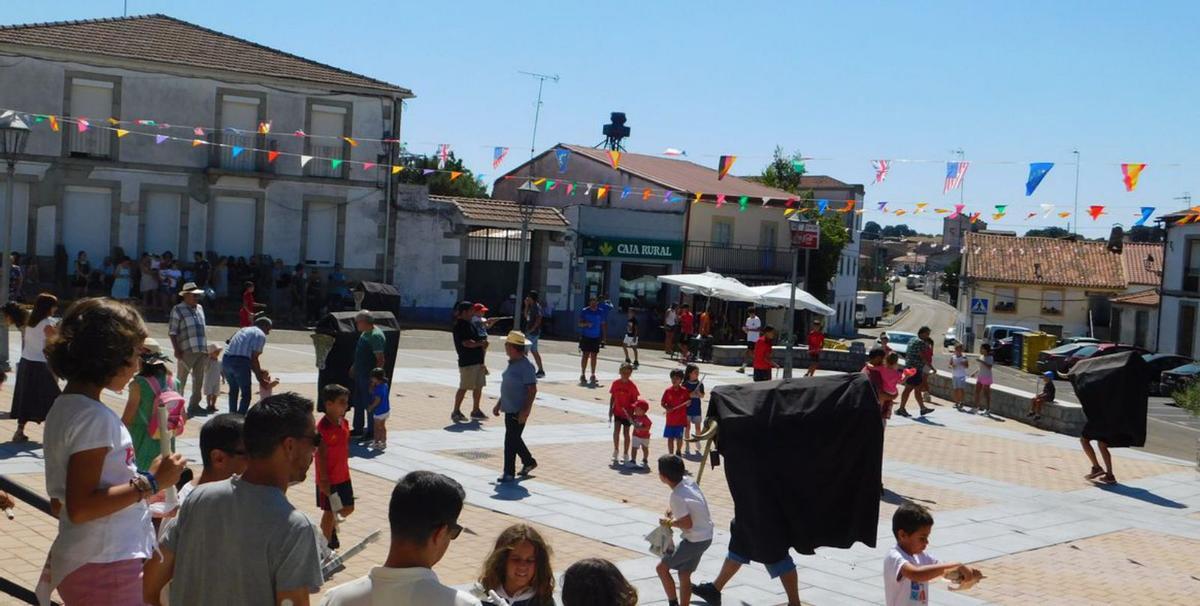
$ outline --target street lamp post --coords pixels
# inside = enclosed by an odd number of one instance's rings
[[[521,230],[519,243],[517,284],[514,309],[513,328],[522,327],[519,321],[523,314],[525,261],[527,249],[526,242],[530,222],[535,211],[537,198],[540,192],[532,183],[532,181],[528,180],[517,190],[518,211],[521,218]]]
[[[3,227],[0,234],[0,251],[2,251],[2,270],[0,270],[0,304],[8,302],[10,298],[11,233],[13,226],[14,187],[16,162],[18,157],[23,153],[30,130],[26,117],[10,110],[0,114],[0,156],[6,160],[7,168],[5,187],[6,191]],[[8,354],[9,331],[6,326],[0,333],[0,369],[6,372],[10,369]]]

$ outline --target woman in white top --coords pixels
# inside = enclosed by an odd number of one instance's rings
[[[53,372],[67,380],[66,387],[47,417],[44,437],[46,486],[52,510],[60,522],[37,593],[44,604],[56,587],[64,604],[98,606],[142,604],[141,570],[144,559],[151,556],[156,542],[146,498],[157,492],[158,487],[176,484],[186,463],[179,453],[157,460],[148,472],[136,469],[131,437],[115,412],[100,401],[101,390],[122,391],[139,368],[139,355],[148,332],[138,312],[127,304],[104,298],[87,298],[74,303],[65,313],[57,332],[46,345],[46,358]]]
[[[56,379],[49,369],[44,352],[47,338],[55,334],[53,315],[57,309],[58,301],[56,297],[46,292],[37,296],[32,310],[22,328],[22,352],[18,367],[13,397],[12,414],[18,421],[18,426],[12,442],[25,442],[29,439],[24,430],[28,422],[43,423],[52,405],[61,392]]]

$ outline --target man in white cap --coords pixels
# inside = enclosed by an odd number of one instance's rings
[[[181,302],[173,307],[169,317],[168,330],[177,362],[177,375],[181,392],[185,390],[189,375],[193,376],[192,391],[187,411],[189,416],[198,416],[205,412],[199,407],[203,396],[203,385],[209,358],[207,349],[205,313],[198,300],[205,292],[193,282],[186,282],[180,292]],[[207,411],[215,412],[215,406]]]
[[[522,437],[537,391],[536,369],[526,356],[527,339],[521,331],[509,331],[505,343],[505,349],[508,359],[508,364],[502,375],[500,400],[493,409],[493,416],[499,416],[503,410],[505,421],[504,458],[503,474],[497,481],[503,483],[515,480],[515,460],[519,456],[522,462],[522,468],[518,474],[523,477],[537,467],[537,463],[529,451]]]

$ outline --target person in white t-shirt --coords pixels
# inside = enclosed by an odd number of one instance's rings
[[[737,372],[744,373],[747,363],[752,362],[755,345],[759,338],[762,325],[762,320],[757,316],[756,309],[752,307],[747,310],[747,316],[744,322],[742,329],[746,336],[746,344],[747,346],[742,365]]]
[[[659,523],[672,529],[677,527],[682,530],[682,540],[673,552],[665,554],[656,569],[671,606],[690,604],[691,592],[690,574],[699,566],[702,555],[712,543],[713,524],[706,500],[699,487],[687,474],[682,458],[675,455],[662,455],[658,461],[659,480],[671,487],[670,506],[666,516]],[[676,585],[670,574],[670,570],[677,570],[679,576],[678,595],[676,591]]]
[[[320,604],[324,606],[370,606],[374,604],[387,604],[393,606],[481,606],[481,601],[470,594],[442,584],[432,569],[443,557],[452,541],[457,538],[464,528],[456,522],[463,506],[465,492],[460,484],[448,476],[428,471],[415,471],[407,474],[396,484],[391,496],[388,515],[391,534],[389,553],[383,566],[373,568],[367,576],[331,589]]]
[[[99,400],[102,390],[120,391],[125,388],[139,368],[139,357],[148,331],[136,309],[111,299],[91,298],[78,301],[67,310],[56,334],[50,337],[46,347],[47,362],[56,376],[67,379],[66,388],[49,412],[44,433],[46,489],[59,525],[37,593],[45,604],[56,587],[65,604],[111,605],[142,603],[141,561],[152,554],[156,543],[147,498],[178,481],[187,462],[179,453],[155,460],[150,470],[137,470],[131,436],[116,413]]]
[[[925,605],[929,603],[929,581],[955,571],[962,580],[982,578],[979,571],[958,563],[941,563],[925,552],[933,524],[933,518],[927,509],[913,503],[903,503],[893,515],[892,526],[897,544],[890,549],[884,561],[883,574],[886,606],[902,606]]]

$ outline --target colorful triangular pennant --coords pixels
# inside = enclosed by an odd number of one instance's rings
[[[1053,167],[1055,163],[1045,162],[1036,162],[1029,165],[1029,173],[1026,185],[1026,195],[1031,196],[1046,175]]]
[[[721,180],[728,174],[736,160],[736,156],[728,155],[723,155],[719,157],[718,174],[718,180]]]
[[[607,152],[613,170],[618,170],[621,153],[621,151],[611,150]]]
[[[1144,163],[1123,163],[1121,166],[1123,177],[1123,182],[1127,192],[1131,192],[1135,190],[1138,184],[1139,179],[1142,172],[1147,165]]]
[[[509,147],[502,147],[496,146],[493,151],[493,170],[498,168],[505,158],[509,150]]]

